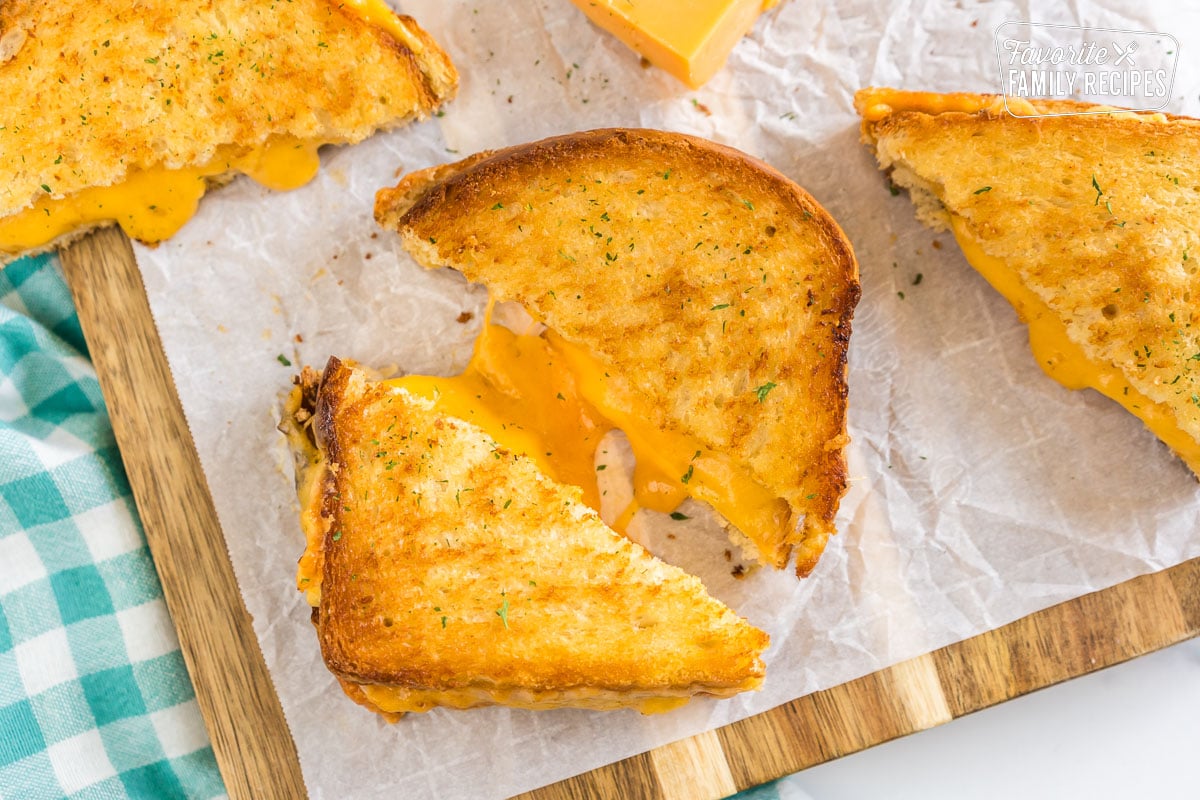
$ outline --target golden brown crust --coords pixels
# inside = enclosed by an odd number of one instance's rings
[[[353,683],[435,692],[466,690],[536,694],[593,690],[643,696],[703,692],[725,695],[759,685],[764,671],[760,657],[768,638],[706,593],[698,580],[660,561],[606,527],[581,501],[578,488],[559,485],[542,476],[528,459],[508,453],[477,428],[434,411],[431,404],[377,382],[335,358],[329,360],[319,392],[314,430],[333,484],[334,503],[326,509],[322,590],[317,626],[325,662],[338,678]]]
[[[357,142],[376,130],[424,116],[455,93],[456,75],[445,53],[408,17],[397,17],[406,39],[403,43],[335,1],[316,0],[264,3],[253,0],[211,0],[182,3],[152,0],[131,4],[114,0],[8,0],[0,5],[0,41],[10,42],[0,63],[0,92],[6,109],[0,133],[0,218],[23,210],[48,191],[56,199],[90,187],[117,185],[132,170],[194,166],[210,161],[221,145],[258,146],[274,135],[333,142]]]
[[[858,268],[849,243],[835,221],[804,190],[767,165],[733,149],[688,136],[649,130],[611,129],[573,134],[475,156],[460,163],[415,173],[377,195],[376,216],[381,225],[399,231],[404,245],[426,267],[449,266],[488,286],[495,299],[518,301],[567,341],[584,348],[608,370],[623,409],[663,431],[686,435],[712,451],[728,455],[805,520],[804,526],[784,541],[767,541],[755,531],[743,531],[774,565],[785,563],[793,547],[800,547],[799,574],[808,573],[833,529],[833,519],[845,488],[846,358],[853,311],[859,295]]]
[[[1200,121],[1171,115],[1128,112],[1019,119],[1002,112],[992,96],[959,95],[989,107],[976,111],[924,111],[922,95],[894,97],[890,112],[875,120],[865,115],[862,135],[896,183],[912,190],[916,201],[936,199],[936,210],[923,212],[922,219],[938,223],[935,214],[954,214],[987,255],[1001,259],[1065,325],[1067,335],[1095,364],[1117,369],[1135,390],[1169,409],[1180,429],[1200,443],[1200,236],[1196,224],[1200,211]],[[1068,101],[1032,101],[1038,113],[1096,110],[1096,106]],[[859,94],[859,110],[864,113],[890,90],[871,89]]]

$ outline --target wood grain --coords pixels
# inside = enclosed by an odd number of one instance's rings
[[[1200,634],[1200,558],[1044,610],[994,630],[717,730],[659,748],[520,796],[526,800],[583,800],[587,798],[716,798],[976,711],[1043,687],[1132,658]],[[63,254],[64,266],[113,422],[116,436],[223,777],[231,798],[300,798],[305,795],[295,751],[230,567],[226,548],[127,241],[114,228],[83,239]]]
[[[706,742],[703,749],[710,758],[723,758],[738,790],[744,789],[965,715],[1064,680],[1104,668],[1200,634],[1200,558],[1161,572],[1142,576],[1031,615],[1000,628],[825,691],[819,692],[718,730],[719,752]],[[609,797],[608,786],[630,787],[627,797],[674,797],[676,777],[657,768],[666,753],[690,753],[689,747],[676,743],[648,753],[653,772],[645,772],[646,754],[616,764],[519,796],[525,800],[557,800]],[[716,800],[729,794],[723,781],[708,778],[725,772],[710,765],[695,773],[691,798]]]
[[[226,546],[153,320],[139,272],[127,240],[118,228],[108,228],[83,238],[62,253],[63,267],[97,373],[145,533],[227,791],[231,799],[306,797],[297,754],[234,577]]]
[[[698,785],[704,786],[706,791],[716,796],[725,796],[736,792],[737,788],[723,753],[717,731],[710,731],[656,749],[649,754],[662,800],[692,800]]]

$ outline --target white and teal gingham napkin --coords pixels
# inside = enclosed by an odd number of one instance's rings
[[[0,800],[34,800],[40,798],[211,798],[225,794],[136,512],[95,375],[68,291],[55,256],[24,258],[0,269]]]

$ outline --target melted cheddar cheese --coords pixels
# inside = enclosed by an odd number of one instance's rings
[[[563,354],[578,383],[580,392],[613,426],[621,429],[628,438],[637,461],[634,477],[634,499],[638,506],[664,512],[673,511],[687,495],[711,506],[728,522],[741,531],[775,531],[780,540],[790,528],[791,517],[788,503],[769,492],[727,456],[707,449],[682,434],[658,429],[620,409],[613,399],[604,370],[584,350],[565,341],[548,330],[545,335],[553,349]]]
[[[304,402],[301,387],[295,387],[287,398],[280,428],[287,438],[290,449],[296,459],[296,478],[300,510],[300,524],[305,537],[305,548],[298,564],[296,579],[297,587],[311,606],[318,607],[321,599],[321,583],[324,559],[324,537],[327,531],[327,523],[322,516],[324,483],[328,472],[324,465],[323,456],[298,418]],[[304,418],[309,418],[305,409]]]
[[[876,122],[895,112],[916,112],[934,115],[947,112],[974,113],[985,111],[994,116],[1006,111],[1012,116],[1023,118],[1049,115],[1054,112],[1041,111],[1027,99],[1014,96],[961,93],[938,93],[900,90],[885,88],[869,88],[861,91],[855,101],[865,122]],[[1130,119],[1146,123],[1165,123],[1169,121],[1168,115],[1160,113],[1137,112],[1112,106],[1094,105],[1083,111],[1069,112],[1076,114],[1106,114],[1115,119]]]
[[[688,496],[707,503],[740,531],[774,531],[781,539],[789,529],[791,517],[787,502],[766,490],[727,457],[706,449],[683,435],[657,429],[619,409],[611,398],[603,369],[584,351],[548,331],[540,335],[516,334],[489,321],[478,338],[472,360],[460,376],[445,378],[412,375],[387,382],[434,401],[443,413],[478,424],[504,448],[533,458],[541,471],[560,482],[582,487],[586,504],[600,509],[595,450],[606,433],[616,427],[625,432],[635,456],[634,501],[612,526],[621,532],[640,507],[670,513]]]
[[[28,209],[0,221],[0,252],[14,253],[43,246],[72,231],[99,223],[116,222],[131,238],[150,243],[164,240],[179,230],[194,214],[211,178],[233,171],[242,172],[268,188],[282,190],[297,188],[314,178],[319,166],[318,149],[322,142],[307,142],[288,137],[273,137],[258,148],[221,147],[214,158],[204,165],[178,169],[154,168],[131,172],[122,183],[113,186],[89,188],[61,198],[46,195]]]
[[[1001,259],[986,254],[963,218],[950,213],[952,229],[967,260],[999,292],[1012,304],[1028,327],[1031,348],[1038,363],[1047,374],[1069,389],[1091,388],[1116,401],[1137,417],[1193,470],[1200,474],[1200,443],[1182,429],[1170,407],[1154,401],[1131,385],[1121,371],[1113,365],[1100,364],[1090,360],[1079,345],[1069,339],[1065,325],[1037,294],[1023,284],[1017,274]]]
[[[996,116],[1007,108],[1014,116],[1035,116],[1039,113],[1028,100],[1017,97],[1006,98],[1002,95],[985,95],[966,93],[939,93],[908,91],[883,88],[873,88],[861,91],[856,101],[863,119],[868,122],[876,122],[893,113],[902,111],[935,114],[950,112],[973,113],[985,111]]]
[[[433,401],[441,412],[480,426],[502,447],[533,459],[541,471],[558,482],[582,487],[586,504],[598,510],[599,498],[594,459],[597,446],[612,426],[580,395],[574,377],[544,337],[514,334],[510,329],[488,322],[477,341],[472,359],[462,374],[449,378],[409,375],[387,383]]]
[[[398,42],[412,48],[414,38],[409,30],[393,10],[382,0],[344,0],[343,7],[359,16],[366,23],[382,30],[390,35]]]
[[[596,710],[609,710],[632,707],[644,714],[663,713],[685,705],[691,698],[691,692],[680,692],[679,696],[666,696],[634,691],[619,691],[582,687],[567,690],[536,692],[525,689],[477,688],[418,690],[363,683],[360,688],[367,700],[380,711],[391,713],[423,712],[439,706],[463,709],[489,705],[503,705],[522,709],[541,710],[569,707]],[[724,696],[734,694],[737,690],[725,690]]]

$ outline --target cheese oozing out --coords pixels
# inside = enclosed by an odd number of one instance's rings
[[[75,230],[100,223],[115,222],[132,238],[148,243],[159,242],[173,235],[194,215],[210,179],[233,171],[242,172],[268,188],[282,190],[298,188],[313,178],[319,167],[318,149],[321,143],[280,136],[271,138],[257,148],[221,147],[214,158],[204,165],[177,169],[155,168],[133,171],[119,184],[106,187],[91,187],[61,198],[42,197],[30,208],[0,221],[0,252],[17,252],[41,247]]]
[[[473,423],[488,433],[502,448],[531,457],[541,471],[558,482],[582,487],[585,503],[595,509],[600,505],[594,458],[597,446],[612,426],[581,396],[575,379],[562,358],[542,336],[516,334],[504,326],[487,322],[476,342],[473,357],[461,375],[450,377],[410,375],[386,382],[434,402],[440,412]]]
[[[737,530],[758,532],[761,538],[784,537],[792,524],[789,505],[763,487],[732,460],[674,432],[660,430],[618,407],[611,397],[604,369],[585,351],[547,330],[540,335],[517,334],[488,320],[476,343],[474,355],[462,375],[447,378],[411,375],[388,382],[433,401],[442,412],[477,424],[503,447],[532,457],[544,473],[560,482],[582,487],[584,502],[599,511],[596,448],[607,432],[617,427],[625,433],[635,457],[634,500],[612,526],[622,532],[636,511],[642,508],[671,513],[688,496],[707,503]]]
[[[40,248],[73,231],[114,221],[132,238],[149,244],[162,241],[175,234],[194,215],[211,179],[232,172],[244,173],[263,186],[280,191],[298,188],[312,180],[319,168],[318,149],[329,141],[300,139],[277,134],[256,147],[222,146],[207,163],[181,168],[153,167],[131,171],[120,184],[102,187],[92,187],[55,199],[48,192],[29,208],[0,220],[0,253],[14,254]],[[383,0],[343,0],[345,8],[409,48],[419,51],[423,46]]]
[[[982,95],[966,93],[936,93],[879,88],[865,91],[860,101],[863,119],[868,122],[876,122],[895,112],[918,112],[930,114],[937,114],[949,112],[974,113],[985,111],[992,115],[998,115],[1007,108],[1016,116],[1036,116],[1038,112],[1031,102],[1023,98],[998,95]]]
[[[761,13],[776,4],[777,0],[702,0],[695,2],[673,0],[645,3],[630,2],[626,0],[571,0],[593,23],[612,34],[650,62],[694,88],[700,87],[722,67],[737,42],[750,30]]]
[[[300,524],[305,537],[305,548],[298,563],[296,579],[297,588],[305,594],[306,601],[314,608],[320,605],[324,559],[324,538],[327,532],[327,523],[322,515],[324,485],[328,472],[324,464],[324,457],[300,418],[311,419],[311,410],[303,409],[304,397],[299,386],[292,390],[285,402],[283,418],[280,428],[287,438],[289,447],[297,461],[297,486],[300,509]]]
[[[957,241],[967,260],[992,286],[1012,304],[1028,327],[1030,345],[1037,362],[1048,375],[1069,389],[1091,388],[1119,403],[1138,418],[1194,471],[1200,474],[1200,443],[1181,428],[1171,408],[1151,399],[1131,385],[1123,373],[1115,365],[1098,363],[1088,358],[1080,346],[1070,339],[1064,323],[1035,292],[1026,286],[1004,260],[987,254],[962,217],[950,213],[951,225]]]
[[[365,22],[387,33],[398,42],[415,52],[419,52],[424,48],[418,38],[414,36],[394,10],[383,0],[342,0],[341,6],[356,14]]]
[[[916,112],[934,115],[947,112],[974,113],[985,111],[992,116],[998,116],[1007,111],[1010,116],[1021,118],[1044,116],[1055,112],[1041,112],[1030,100],[1014,96],[961,93],[940,93],[875,88],[863,91],[859,101],[864,121],[876,122],[893,113],[900,112]],[[1113,119],[1131,120],[1147,123],[1167,123],[1168,116],[1160,112],[1152,113],[1132,111],[1111,106],[1094,105],[1084,111],[1073,111],[1074,114],[1104,114]]]
[[[586,687],[537,692],[526,689],[495,687],[472,687],[457,689],[418,690],[375,684],[361,684],[360,688],[364,697],[376,710],[390,714],[427,711],[438,706],[464,709],[489,705],[503,705],[523,709],[544,710],[568,707],[595,710],[610,710],[631,707],[647,715],[667,712],[687,704],[693,694],[706,691],[703,687],[671,694],[632,691],[627,692]],[[713,689],[714,696],[731,696],[744,687],[733,689]]]

